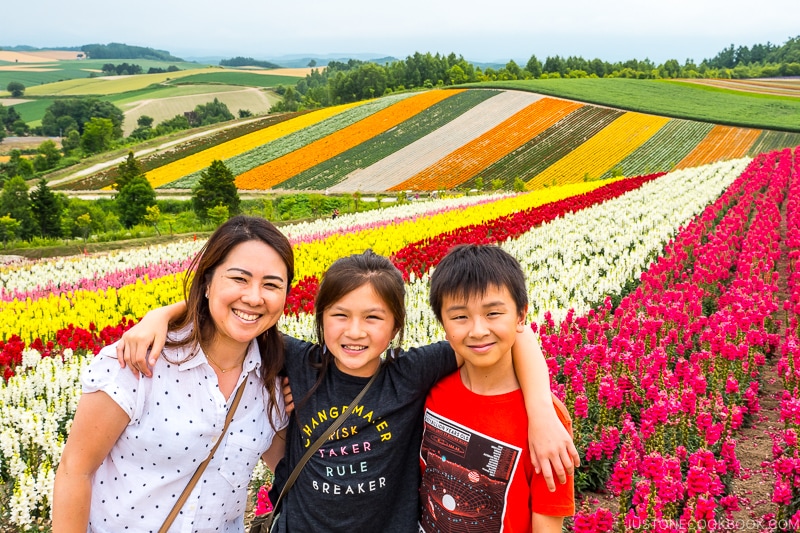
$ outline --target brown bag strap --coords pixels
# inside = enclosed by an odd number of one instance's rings
[[[297,479],[302,469],[311,457],[319,448],[344,422],[366,393],[375,380],[383,365],[381,365],[368,382],[346,409],[343,415],[339,416],[334,422],[308,449],[293,470],[283,487],[273,507],[273,515],[277,510],[278,506],[284,496]]]
[[[244,380],[239,386],[234,397],[233,402],[227,413],[223,429],[217,441],[212,448],[207,458],[199,465],[159,530],[159,533],[166,533],[176,518],[205,469],[212,459],[225,435],[242,396],[249,376],[245,376]]]

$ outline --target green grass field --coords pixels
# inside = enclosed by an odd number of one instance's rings
[[[513,81],[472,84],[468,86],[526,90],[543,94],[628,110],[677,118],[682,118],[728,125],[800,132],[800,99],[791,97],[746,93],[666,80],[637,80],[617,78],[597,79],[558,79]]]
[[[37,69],[50,69],[46,72],[18,71],[0,70],[0,89],[4,89],[10,81],[19,81],[29,88],[62,81],[77,79],[88,79],[93,71],[100,71],[105,63],[119,64],[125,62],[140,65],[145,72],[151,67],[167,69],[172,64],[183,70],[202,68],[207,65],[187,62],[168,62],[149,60],[135,60],[111,59],[107,60],[54,61],[45,63],[27,64]],[[0,65],[14,65],[14,63],[0,61]]]
[[[294,87],[300,78],[293,76],[287,76],[264,74],[259,74],[251,72],[231,71],[225,71],[223,72],[214,72],[191,75],[174,80],[171,84],[204,83],[202,84],[215,83],[255,87],[274,87],[281,85]]]

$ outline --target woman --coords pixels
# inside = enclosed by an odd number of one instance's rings
[[[116,359],[116,346],[107,346],[97,355],[82,378],[83,392],[56,475],[53,506],[53,532],[116,532],[131,528],[141,531],[158,531],[190,478],[218,440],[223,440],[174,523],[175,530],[242,531],[249,477],[260,456],[272,468],[283,455],[286,419],[277,376],[284,363],[284,345],[277,327],[294,274],[294,260],[290,242],[271,223],[256,217],[236,216],[217,229],[191,265],[185,283],[186,310],[170,323],[168,341],[150,380],[138,380],[129,372],[120,369]],[[235,391],[241,384],[245,389],[228,431],[220,435]]]

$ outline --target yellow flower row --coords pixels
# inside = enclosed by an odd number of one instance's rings
[[[150,309],[183,299],[183,286],[184,274],[173,274],[153,280],[146,278],[128,286],[95,291],[82,290],[35,300],[4,302],[0,311],[0,339],[7,339],[16,333],[27,343],[38,337],[45,339],[52,338],[57,331],[66,328],[71,324],[86,329],[92,322],[99,328],[111,325],[117,325],[122,319],[138,319]]]
[[[632,112],[627,112],[616,119],[598,133],[527,182],[526,186],[528,190],[540,189],[545,186],[560,185],[582,181],[587,176],[595,179],[609,171],[616,164],[644,143],[671,119],[668,118]]]
[[[27,343],[38,337],[45,339],[52,338],[55,332],[71,324],[85,328],[92,322],[100,328],[118,323],[124,318],[138,319],[150,309],[183,299],[183,274],[174,274],[153,280],[145,279],[121,288],[96,291],[79,291],[33,300],[5,302],[0,307],[0,339],[6,339],[16,333]],[[483,223],[494,218],[587,192],[615,180],[606,180],[559,187],[505,198],[461,210],[456,210],[348,234],[332,236],[324,240],[295,245],[296,280],[311,276],[320,276],[336,258],[370,248],[383,255],[390,255],[410,243],[467,225]]]
[[[238,155],[322,121],[366,102],[366,101],[330,107],[311,112],[242,136],[220,144],[147,172],[148,180],[154,188],[166,184],[203,169],[209,166],[213,160],[224,160]]]
[[[584,182],[501,199],[496,201],[473,206],[465,210],[454,210],[414,220],[405,221],[388,226],[339,235],[334,235],[324,240],[300,244],[295,247],[295,256],[297,279],[307,276],[319,276],[339,257],[353,253],[357,253],[369,248],[379,254],[389,256],[409,244],[469,225],[481,224],[493,219],[587,192],[613,181]]]

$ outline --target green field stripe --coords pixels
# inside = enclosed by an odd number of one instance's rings
[[[800,133],[784,132],[764,130],[749,149],[747,155],[753,157],[761,153],[785,148],[789,147],[792,148],[800,146]]]
[[[649,114],[742,127],[763,128],[785,131],[800,132],[800,98],[720,90],[701,85],[673,80],[645,80],[618,78],[558,79],[485,82],[467,85],[493,88],[526,90],[542,94]]]
[[[231,85],[236,85],[254,87],[275,87],[279,85],[289,86],[293,87],[301,78],[294,76],[289,76],[227,71],[223,72],[196,74],[174,79],[171,83],[175,85],[180,85],[190,83],[217,83]]]
[[[526,182],[566,155],[621,115],[622,111],[590,105],[586,105],[576,110],[523,145],[491,165],[471,179],[464,182],[463,187],[475,188],[477,178],[482,178],[485,186],[497,179],[501,179],[506,187],[511,187],[517,177]]]
[[[366,117],[414,94],[415,93],[405,93],[377,99],[347,110],[322,121],[223,161],[235,176],[278,158],[361,120]],[[203,171],[202,170],[183,177],[175,181],[163,185],[157,188],[193,188]]]
[[[703,140],[714,125],[709,123],[677,119],[673,119],[666,124],[649,139],[625,158],[612,169],[602,175],[601,179],[610,178],[615,170],[621,170],[623,176],[634,176],[663,171],[669,171]]]
[[[395,127],[375,137],[299,174],[280,184],[278,188],[302,190],[306,189],[321,190],[339,183],[355,170],[369,166],[416,141],[448,123],[482,102],[496,95],[500,91],[490,90],[468,90],[446,99],[426,109]]]

